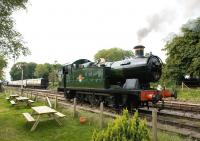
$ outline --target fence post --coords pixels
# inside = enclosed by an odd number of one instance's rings
[[[28,92],[27,90],[26,97],[28,97],[29,90]]]
[[[58,98],[57,100],[57,95],[56,93],[55,98],[54,108],[57,109],[57,104]]]
[[[52,105],[50,100],[47,96],[46,99],[48,106],[52,108]]]
[[[183,92],[184,85],[183,81],[182,84],[182,90]]]
[[[21,90],[21,96],[23,96],[23,87]]]
[[[36,103],[38,100],[38,92],[36,92],[35,95],[35,99],[34,99]]]
[[[74,98],[74,103],[73,107],[74,105],[73,112],[73,117],[75,118],[77,115],[76,107],[77,103],[76,98]]]
[[[100,128],[103,128],[103,102],[101,102],[100,105]]]
[[[47,92],[46,94],[45,94],[47,98],[48,96]]]
[[[157,137],[157,110],[158,109],[154,108],[152,110],[152,125],[153,137],[153,141],[157,141],[158,140]]]
[[[32,96],[33,94],[31,90],[31,92],[31,98],[32,100]]]

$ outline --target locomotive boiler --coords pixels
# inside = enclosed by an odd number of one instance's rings
[[[151,54],[147,56],[144,56],[144,46],[139,45],[139,46],[134,47],[135,51],[135,57],[129,58],[119,61],[112,62],[108,62],[100,61],[96,63],[90,61],[86,59],[80,59],[70,64],[65,65],[62,69],[59,74],[59,86],[58,91],[64,91],[65,97],[69,99],[76,97],[80,101],[84,101],[88,102],[93,105],[98,104],[102,102],[107,105],[117,107],[128,107],[128,108],[144,106],[151,102],[155,104],[160,101],[165,97],[171,97],[175,96],[175,94],[165,89],[159,90],[155,90],[150,88],[150,82],[156,82],[160,79],[162,72],[162,62],[159,57]]]
[[[133,49],[135,49],[135,54],[136,56],[131,58],[120,61],[113,62],[109,62],[104,66],[111,68],[110,81],[110,83],[115,84],[120,83],[118,82],[123,83],[120,85],[123,85],[127,79],[138,79],[142,89],[148,89],[149,87],[149,83],[151,82],[155,82],[159,80],[161,76],[162,72],[162,62],[159,57],[152,55],[144,56],[144,51],[143,53],[144,47],[145,46],[137,46]]]

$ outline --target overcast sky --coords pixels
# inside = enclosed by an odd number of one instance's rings
[[[98,50],[115,47],[119,47],[130,51],[135,45],[142,44],[146,47],[145,51],[157,55],[164,61],[166,57],[164,52],[160,50],[164,47],[166,38],[173,33],[178,33],[181,26],[189,20],[198,17],[200,14],[200,0],[97,0],[30,0],[27,6],[27,10],[21,10],[14,13],[13,16],[16,22],[16,28],[23,36],[27,46],[31,52],[30,56],[19,58],[16,62],[21,61],[41,63],[54,63],[55,60],[62,64],[82,58],[93,60],[93,56]],[[8,72],[9,72],[14,60],[9,60],[9,69],[6,69],[7,74],[5,75],[9,78]]]

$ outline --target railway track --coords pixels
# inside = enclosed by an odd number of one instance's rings
[[[200,140],[200,104],[194,104],[182,102],[174,101],[165,101],[165,109],[158,112],[158,129],[164,131],[176,133],[182,136],[189,137],[195,140]],[[68,107],[73,107],[73,106],[72,102],[66,101],[66,100],[63,93],[59,93],[55,91],[46,90],[26,89],[24,91],[24,95],[26,95],[33,98],[36,96],[41,99],[44,99],[47,95],[52,101],[56,96],[58,100],[58,104]],[[151,120],[152,122],[151,115],[151,107],[150,109],[144,108],[140,108],[139,111],[140,116],[147,119],[147,123],[150,128],[151,126]],[[78,104],[77,107],[78,109],[87,111],[95,113],[99,113],[98,107],[91,107],[90,105],[86,104]],[[114,109],[109,108],[105,108],[104,115],[111,117],[115,117],[118,115]],[[159,106],[163,103],[158,103]]]
[[[189,103],[187,102],[183,102],[171,100],[165,100],[164,104],[164,108],[166,109],[173,110],[180,110],[184,112],[184,111],[187,112],[189,111],[195,113],[200,113],[200,104]],[[157,104],[161,106],[162,103],[160,102]]]

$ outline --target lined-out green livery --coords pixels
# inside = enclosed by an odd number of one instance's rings
[[[104,102],[104,104],[114,106],[116,107],[121,106],[130,108],[148,105],[148,102],[153,102],[154,104],[162,100],[163,97],[170,97],[175,95],[168,90],[165,89],[155,90],[150,89],[150,82],[154,82],[158,81],[161,75],[162,69],[162,63],[159,57],[153,55],[145,56],[143,54],[144,46],[135,46],[135,57],[129,58],[124,60],[113,62],[103,62],[103,61],[96,63],[90,61],[86,59],[80,59],[70,64],[64,65],[59,74],[59,86],[58,91],[64,91],[65,97],[69,99],[76,97],[80,101],[86,101],[92,104],[99,104],[100,102]]]

